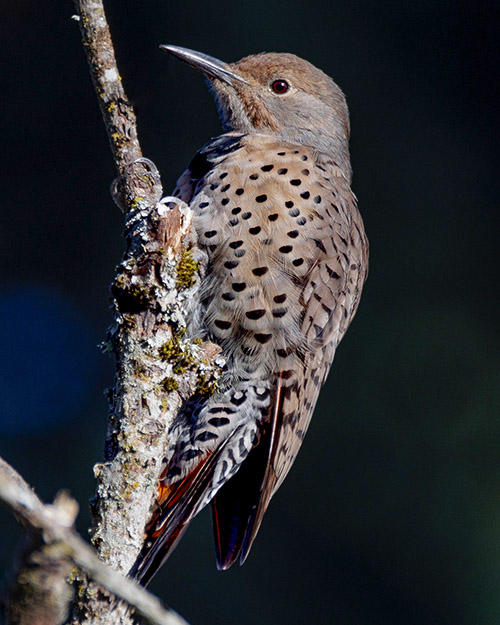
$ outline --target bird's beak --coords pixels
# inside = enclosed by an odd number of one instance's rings
[[[244,84],[248,84],[248,82],[240,76],[229,69],[227,64],[215,58],[205,54],[181,47],[168,45],[160,45],[160,48],[168,53],[173,55],[180,59],[204,74],[209,78],[217,78],[234,87],[234,82],[240,82]]]

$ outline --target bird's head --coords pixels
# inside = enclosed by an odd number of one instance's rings
[[[284,53],[264,53],[248,56],[235,63],[226,63],[204,54],[175,46],[160,46],[167,52],[181,59],[208,77],[217,101],[220,115],[225,129],[248,133],[261,133],[274,135],[284,140],[309,146],[332,156],[346,172],[350,171],[348,147],[349,129],[349,116],[344,94],[331,78],[308,62],[292,54]]]

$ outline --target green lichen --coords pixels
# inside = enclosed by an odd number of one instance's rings
[[[178,389],[178,383],[174,378],[170,377],[166,377],[161,383],[161,385],[164,391],[168,393]]]
[[[160,358],[163,360],[174,361],[173,373],[178,374],[182,374],[195,363],[195,357],[190,353],[189,345],[181,346],[179,338],[185,332],[181,331],[163,344],[159,351]]]
[[[159,351],[160,358],[163,360],[171,360],[179,358],[183,354],[183,350],[180,344],[178,335],[173,337],[164,343],[161,347]]]
[[[182,251],[181,256],[176,268],[177,276],[176,286],[178,290],[183,290],[189,288],[195,284],[195,274],[199,267],[199,263],[193,259],[191,249],[187,248]]]
[[[196,391],[199,395],[209,396],[213,395],[217,390],[217,381],[211,376],[203,373],[198,376],[197,380]]]

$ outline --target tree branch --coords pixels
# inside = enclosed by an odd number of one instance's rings
[[[52,505],[45,505],[16,471],[0,457],[0,500],[14,512],[31,536],[37,535],[36,558],[33,551],[22,550],[30,564],[37,563],[36,572],[41,571],[42,575],[23,575],[23,581],[16,580],[14,591],[15,597],[9,603],[10,623],[34,623],[51,625],[64,622],[72,595],[66,579],[73,565],[84,571],[95,581],[134,608],[152,625],[186,625],[185,621],[172,611],[165,610],[159,600],[133,581],[114,571],[99,560],[94,551],[72,528],[79,506],[66,492],[60,492]],[[60,587],[66,586],[65,593]]]
[[[192,214],[188,206],[180,202],[159,203],[162,191],[157,168],[143,156],[138,142],[135,116],[123,89],[101,0],[75,0],[83,41],[119,176],[114,192],[126,213],[125,231],[126,251],[112,286],[114,301],[114,322],[108,333],[107,350],[115,354],[116,362],[115,388],[109,393],[110,415],[104,462],[95,468],[98,485],[92,508],[93,518],[92,539],[100,558],[114,569],[126,575],[134,563],[142,546],[145,528],[156,498],[162,463],[168,444],[168,430],[182,403],[194,394],[213,389],[223,363],[215,359],[220,349],[211,344],[188,340],[184,335],[189,315],[189,303],[196,291],[203,262],[193,256],[190,229]],[[83,581],[73,619],[82,625],[118,623],[128,625],[132,622],[126,611],[114,605],[114,601]],[[113,619],[108,618],[112,608]]]

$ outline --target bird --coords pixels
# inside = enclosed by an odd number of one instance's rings
[[[171,426],[169,448],[163,460],[156,508],[146,529],[144,546],[130,574],[145,586],[174,549],[190,523],[202,508],[211,502],[217,567],[222,570],[246,559],[270,501],[286,477],[301,447],[321,388],[327,377],[336,349],[357,310],[368,267],[368,242],[351,183],[352,175],[348,145],[350,129],[348,110],[344,94],[331,78],[310,63],[290,53],[258,53],[229,64],[200,52],[166,44],[160,48],[204,74],[215,98],[224,132],[203,145],[179,179],[172,195],[191,207],[198,250],[206,257],[206,266],[193,302],[191,336],[203,336],[219,346],[226,361],[218,392],[184,410]]]

